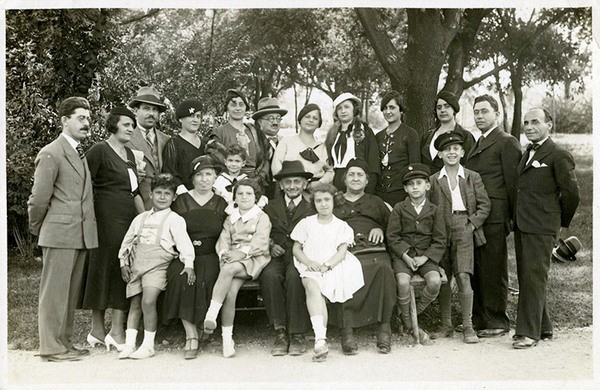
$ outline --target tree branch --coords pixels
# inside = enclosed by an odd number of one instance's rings
[[[557,13],[554,17],[550,19],[544,24],[538,27],[527,41],[524,42],[515,53],[513,57],[509,59],[501,65],[469,81],[464,81],[464,89],[468,88],[505,69],[509,67],[516,57],[517,59],[520,54],[530,47],[537,38],[547,29],[553,24],[573,10],[565,9]]]
[[[121,25],[125,25],[142,20],[146,18],[152,17],[158,14],[161,10],[162,9],[155,8],[151,9],[147,12],[142,14],[137,14],[130,17],[120,22]]]

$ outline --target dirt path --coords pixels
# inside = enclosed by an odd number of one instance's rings
[[[521,351],[512,349],[509,336],[484,340],[478,345],[464,345],[458,333],[451,340],[441,340],[430,346],[409,346],[406,337],[396,337],[391,355],[378,355],[366,340],[357,356],[342,356],[338,340],[331,340],[329,357],[326,363],[311,363],[311,353],[298,357],[287,356],[276,358],[270,356],[268,350],[249,344],[238,344],[236,357],[225,360],[220,353],[220,344],[214,343],[195,360],[184,361],[180,352],[158,351],[155,357],[145,361],[118,360],[115,352],[93,349],[92,355],[81,361],[68,363],[44,363],[30,351],[8,351],[8,386],[37,387],[41,384],[62,384],[58,387],[82,388],[84,384],[94,384],[103,388],[110,382],[113,388],[120,388],[134,381],[147,387],[161,383],[173,386],[193,382],[200,384],[212,383],[209,388],[288,388],[300,383],[306,383],[302,388],[337,387],[344,383],[343,388],[374,388],[374,382],[383,382],[377,388],[398,387],[397,382],[432,381],[429,385],[439,388],[439,381],[570,381],[560,383],[561,388],[574,386],[579,389],[593,388],[592,327],[559,331],[553,341],[540,343],[536,348]],[[463,388],[512,388],[524,386],[531,388],[530,382],[516,383],[497,382],[493,384],[453,384]],[[554,382],[543,385],[545,389],[559,384]]]

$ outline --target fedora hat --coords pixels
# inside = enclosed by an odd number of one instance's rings
[[[341,94],[333,101],[333,105],[334,109],[341,103],[347,100],[351,100],[355,102],[359,106],[361,105],[361,101],[359,98],[352,94],[347,92],[345,92]]]
[[[576,236],[572,236],[564,240],[559,239],[559,244],[553,249],[552,254],[552,259],[555,261],[564,263],[567,262],[572,262],[576,260],[576,254],[582,247],[580,240]]]
[[[146,86],[140,88],[137,93],[137,96],[132,99],[127,105],[132,108],[138,107],[142,103],[144,103],[152,105],[157,106],[160,112],[166,111],[167,107],[161,100],[158,92],[154,87],[150,86]]]
[[[281,109],[279,105],[277,99],[270,97],[267,97],[260,99],[257,105],[257,111],[253,113],[252,118],[256,120],[263,116],[267,114],[273,113],[277,113],[283,116],[289,112],[285,109]]]
[[[305,170],[301,161],[294,160],[292,161],[283,161],[281,170],[278,174],[274,175],[275,180],[280,180],[287,177],[302,177],[306,179],[309,179],[313,177],[312,173],[305,171]]]

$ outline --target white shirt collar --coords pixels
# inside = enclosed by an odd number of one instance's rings
[[[76,150],[76,149],[79,144],[74,138],[64,132],[62,133],[61,133],[73,148]]]
[[[171,211],[170,207],[167,208],[159,211],[155,211],[154,206],[151,210],[150,216],[151,215],[161,215],[167,213]]]
[[[535,142],[535,144],[541,145],[550,137],[546,136],[543,140]]]
[[[463,168],[463,166],[459,164],[458,175],[460,177],[465,178],[464,166]],[[443,178],[444,176],[448,176],[444,165],[440,171],[438,178]]]
[[[416,205],[411,201],[410,203],[412,204],[415,209],[419,209],[422,208],[427,200],[426,196],[423,201],[420,204]]]
[[[498,127],[496,126],[493,127],[485,132],[486,133],[482,133],[482,137],[484,137],[484,138],[488,136],[489,136],[490,133]]]
[[[299,196],[293,199],[290,198],[286,195],[284,195],[285,202],[286,206],[289,204],[290,200],[293,201],[294,205],[297,206],[298,206],[302,199],[302,195]]]
[[[154,128],[147,129],[144,127],[138,122],[136,122],[137,124],[137,128],[140,129],[140,130],[144,135],[148,133],[149,131],[153,129]]]
[[[244,223],[253,218],[257,216],[261,211],[261,209],[255,204],[250,210],[243,215],[241,215],[241,214],[238,207],[235,207],[230,217],[230,220],[232,224],[236,223],[240,218]]]

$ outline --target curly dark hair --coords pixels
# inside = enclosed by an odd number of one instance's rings
[[[244,178],[246,179],[239,180],[236,184],[233,189],[233,199],[235,200],[238,188],[241,186],[248,186],[252,188],[253,188],[255,196],[255,203],[257,203],[263,194],[262,188],[256,180],[248,178]]]
[[[175,178],[171,174],[167,173],[162,173],[153,177],[151,183],[151,190],[154,190],[156,188],[163,188],[168,189],[176,193],[177,185]]]

